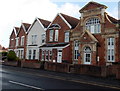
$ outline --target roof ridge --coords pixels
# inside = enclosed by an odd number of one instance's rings
[[[50,21],[45,19],[39,18],[37,19],[42,20],[49,22],[52,22]]]
[[[79,21],[80,20],[76,18],[62,13],[59,14],[70,24],[70,25],[72,29],[76,27]]]
[[[114,23],[118,23],[119,20],[111,16],[106,13],[106,17],[108,18],[110,22]]]
[[[26,22],[22,23],[23,24],[32,25],[29,23],[24,23]]]

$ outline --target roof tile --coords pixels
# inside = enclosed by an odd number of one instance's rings
[[[76,27],[79,21],[80,20],[71,16],[66,15],[62,13],[60,13],[65,19],[72,27],[72,29]]]
[[[48,26],[51,22],[50,21],[39,18],[38,18],[45,28],[49,27]]]

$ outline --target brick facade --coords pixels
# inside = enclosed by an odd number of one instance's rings
[[[114,44],[114,53],[115,57],[114,62],[116,62],[120,61],[118,56],[120,52],[119,51],[119,29],[117,25],[118,25],[118,20],[108,15],[105,11],[106,8],[108,8],[104,5],[99,4],[94,2],[89,2],[87,5],[80,10],[81,16],[80,20],[78,24],[75,29],[72,30],[71,38],[72,46],[72,53],[73,51],[72,59],[74,56],[74,41],[77,40],[79,41],[79,50],[80,56],[79,56],[77,61],[73,59],[73,63],[81,64],[85,64],[85,60],[87,60],[86,58],[85,47],[89,47],[91,50],[91,54],[90,61],[91,59],[90,65],[109,65],[113,62],[108,62],[107,59],[107,50],[108,46],[107,41],[108,38],[113,38],[115,39]],[[92,18],[97,19],[100,21],[100,32],[98,33],[92,33],[92,28],[94,28],[94,26],[89,28],[91,28],[91,33],[89,29],[87,31],[85,23],[86,24],[87,24],[86,22],[90,19],[94,19]],[[88,31],[89,33],[89,35],[86,33],[83,32]],[[96,42],[93,40],[91,39],[94,39],[98,41]],[[89,53],[88,54],[89,56]]]
[[[60,13],[58,13],[54,20],[49,24],[44,24],[46,29],[46,43],[39,47],[40,48],[39,55],[40,61],[47,61],[56,62],[60,59],[60,63],[63,62],[71,63],[76,64],[98,65],[110,65],[115,62],[120,62],[120,55],[119,57],[120,51],[120,31],[118,23],[118,20],[108,15],[105,11],[107,7],[107,6],[94,2],[90,2],[82,8],[79,12],[81,13],[81,16],[79,20],[73,17]],[[24,59],[26,55],[26,45],[27,38],[26,40],[27,35],[26,33],[30,25],[31,24],[22,23],[21,28],[20,26],[19,32],[14,32],[18,30],[18,28],[15,28],[11,34],[10,39],[10,44],[9,49],[17,49],[15,50],[18,56],[22,55],[17,51],[19,51],[23,50],[24,53],[23,58]],[[75,41],[78,41],[78,48],[75,49]],[[21,44],[21,40],[23,35],[24,37],[24,42],[22,46]],[[16,38],[20,38],[18,40],[18,44],[16,47]],[[108,45],[108,41],[111,42],[112,45]],[[69,38],[68,38],[64,36],[69,36]]]
[[[15,50],[16,48],[16,37],[19,30],[19,28],[18,27],[14,27],[9,39],[9,50]]]
[[[54,62],[58,62],[59,59],[61,64],[61,62],[69,63],[72,63],[72,59],[70,55],[72,55],[71,50],[71,48],[70,41],[66,42],[65,39],[65,33],[68,32],[69,32],[69,36],[70,34],[70,30],[76,26],[78,22],[78,19],[72,17],[61,13],[59,13],[52,22],[49,26],[47,30],[46,31],[46,44],[40,47],[40,58],[42,54],[41,50],[44,50],[45,53],[44,54],[46,58],[46,50],[51,50],[52,54],[52,60],[50,61]],[[59,39],[55,40],[56,34],[55,35],[57,29],[58,31],[58,38]],[[50,37],[51,39],[50,35],[50,32],[53,31],[52,40],[51,42]],[[60,59],[57,57],[61,56],[61,58]]]

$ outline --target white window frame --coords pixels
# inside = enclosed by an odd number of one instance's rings
[[[49,33],[49,41],[53,41],[54,30],[50,30]]]
[[[99,33],[101,33],[100,29],[101,31],[101,27],[100,20],[97,18],[91,18],[87,20],[85,25],[86,29],[90,31],[90,32],[94,34]]]
[[[24,55],[24,50],[21,50],[21,51],[20,55],[21,53],[20,58],[23,59]]]
[[[17,37],[16,40],[16,46],[18,46],[19,41],[19,37]]]
[[[54,41],[58,41],[59,31],[60,30],[55,30],[55,37]]]
[[[53,60],[52,59],[52,50],[49,50],[49,61]]]
[[[62,56],[62,50],[58,50],[57,55],[57,63],[62,63],[62,58],[63,54]]]
[[[45,42],[46,38],[46,34],[45,33],[41,35],[42,43],[43,45],[46,41]]]
[[[32,58],[32,50],[29,50],[28,53],[28,59],[31,60]]]
[[[70,32],[66,31],[68,32],[65,32],[65,42],[69,42],[69,38]]]
[[[42,50],[42,59],[40,60],[44,61],[45,59],[45,52],[46,51]]]
[[[21,46],[25,45],[24,44],[24,36],[22,36],[21,39]]]
[[[20,55],[20,50],[18,50],[18,56],[20,59],[21,53]]]
[[[84,64],[91,64],[91,50],[89,46],[87,50],[87,47],[85,47],[84,52]],[[88,54],[89,56],[90,57],[87,56]],[[89,61],[86,60],[90,59],[89,60]]]
[[[114,51],[115,43],[115,38],[114,37],[111,37],[107,38],[107,61],[110,62],[115,62],[115,49]]]
[[[33,58],[35,61],[36,57],[36,52],[38,51],[34,50],[33,51]]]
[[[13,38],[10,40],[15,40]]]
[[[79,43],[78,40],[75,40],[74,43],[74,60],[78,60],[79,47]]]
[[[32,36],[32,40],[31,41],[33,45],[36,44],[37,44],[37,35],[32,35],[31,38]]]
[[[45,53],[45,60],[48,61],[49,59],[49,50],[46,50]],[[48,57],[48,58],[47,59],[47,57]]]

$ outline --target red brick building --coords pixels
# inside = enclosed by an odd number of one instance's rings
[[[79,64],[96,65],[110,65],[115,62],[120,62],[120,31],[118,23],[118,20],[112,17],[105,12],[105,11],[107,8],[107,6],[94,2],[90,2],[82,8],[79,12],[81,13],[81,16],[78,25],[72,30],[71,37],[72,53],[72,58],[73,64]]]
[[[30,24],[26,23],[22,23],[20,27],[19,31],[16,38],[16,45],[17,49],[15,50],[17,55],[20,59],[25,59],[26,53],[26,49],[27,35],[27,31],[30,26]]]
[[[72,63],[72,54],[71,49],[69,35],[70,37],[70,30],[74,28],[75,28],[78,23],[79,20],[70,16],[60,13],[58,13],[54,20],[52,22],[48,27],[46,31],[46,44],[45,44],[41,46],[40,47],[40,60],[43,61],[48,61],[60,63],[64,62],[68,63]]]
[[[9,50],[14,50],[15,52],[16,46],[16,39],[19,29],[18,27],[14,27],[9,39]]]

